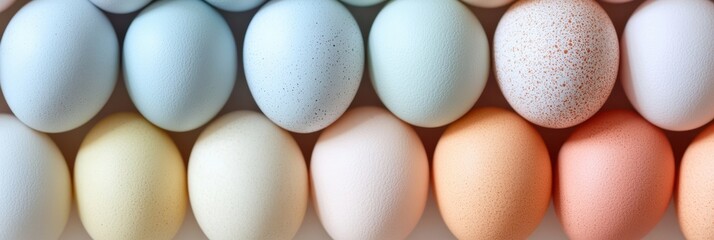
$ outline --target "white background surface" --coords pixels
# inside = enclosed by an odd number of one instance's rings
[[[50,135],[62,151],[71,169],[80,143],[91,127],[101,118],[115,112],[128,111],[136,111],[128,97],[123,81],[123,77],[119,76],[119,82],[109,102],[97,117],[80,128],[66,133]],[[426,209],[420,223],[409,239],[453,239],[440,217],[431,194]],[[236,110],[249,109],[258,110],[247,88],[241,60],[239,67],[239,74],[235,88],[228,103],[222,110],[221,114]],[[678,225],[672,204],[662,220],[646,239],[683,239]],[[539,227],[532,235],[530,239],[566,239],[555,216],[552,205]],[[622,32],[627,19],[642,0],[636,0],[626,4],[602,4],[613,21],[618,33]],[[241,13],[232,13],[222,12],[232,29],[237,41],[237,46],[241,55],[243,36],[250,20],[257,10]],[[296,239],[329,239],[310,205],[303,224]],[[482,23],[491,42],[498,21],[508,7],[485,9],[470,7]],[[476,106],[495,106],[510,108],[499,90],[491,72],[486,88]],[[382,106],[370,84],[369,78],[366,73],[352,106]],[[553,162],[561,144],[573,129],[557,130],[538,128],[546,141]],[[366,39],[371,23],[382,6],[382,4],[373,7],[365,8],[348,7],[357,20]],[[666,132],[672,144],[678,163],[686,147],[701,129],[685,132]],[[75,205],[73,207],[69,222],[61,239],[89,239],[78,218]],[[176,239],[206,239],[189,210],[184,223]],[[185,133],[170,133],[186,160],[195,140],[203,128]],[[615,89],[603,109],[632,108],[625,96],[618,79]],[[430,157],[443,128],[430,129],[416,128]],[[120,38],[121,43],[128,26],[137,13],[123,15],[108,14]],[[308,160],[319,133],[311,134],[294,134]],[[0,29],[4,30],[5,26],[11,17],[27,0],[18,0],[12,8],[0,14]],[[11,112],[0,94],[0,112]]]

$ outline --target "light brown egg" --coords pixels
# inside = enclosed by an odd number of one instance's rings
[[[678,191],[676,195],[676,204],[680,226],[687,239],[714,239],[714,125],[711,125],[696,137],[686,151],[681,162],[680,168],[679,183]]]

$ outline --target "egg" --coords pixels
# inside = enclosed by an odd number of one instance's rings
[[[16,0],[0,0],[0,12],[2,12],[8,9],[15,1]]]
[[[208,3],[212,5],[217,8],[228,11],[233,11],[237,12],[250,10],[257,7],[265,2],[267,0],[204,0]]]
[[[383,8],[373,23],[369,38],[369,60],[372,83],[377,94],[386,107],[399,118],[413,125],[424,127],[439,127],[454,121],[470,110],[483,91],[488,77],[489,65],[489,50],[486,35],[477,18],[460,2],[453,0],[423,0],[419,1],[397,0],[389,3]]]
[[[673,191],[675,172],[675,163],[671,146],[663,132],[631,111],[616,110],[599,114],[578,127],[565,142],[560,150],[556,169],[554,189],[554,200],[555,210],[566,233],[571,239],[641,239],[659,222],[668,206]]]
[[[79,215],[82,225],[93,239],[172,239],[179,229],[183,221],[188,202],[185,167],[178,149],[169,136],[137,114],[133,113],[118,113],[106,117],[94,126],[84,139],[78,151],[74,167],[74,186]]]
[[[349,4],[353,6],[362,7],[366,7],[378,4],[383,2],[386,0],[340,0],[343,2]]]
[[[71,182],[68,168],[62,154],[55,144],[47,135],[35,131],[24,125],[16,118],[7,114],[0,114],[0,148],[0,210],[0,239],[58,239],[64,228],[69,216],[71,200]]]
[[[364,46],[359,26],[348,10],[336,0],[273,0],[264,5],[253,18],[247,29],[244,42],[244,66],[248,86],[257,104],[264,114],[275,123],[283,128],[293,132],[306,133],[318,131],[330,125],[345,112],[355,96],[362,77],[364,65]]]
[[[89,0],[96,6],[103,10],[113,13],[118,14],[124,14],[134,12],[140,9],[145,6],[151,2],[151,0]]]
[[[507,11],[498,24],[494,38],[494,57],[495,71],[498,84],[508,102],[516,112],[532,123],[549,128],[565,128],[574,126],[590,118],[602,107],[613,89],[618,72],[619,52],[618,38],[613,24],[605,11],[593,0],[575,0],[571,1],[551,0],[523,0],[515,3]]]
[[[714,2],[705,0],[682,1],[678,0],[662,0],[660,1],[647,1],[641,4],[628,21],[621,40],[622,62],[621,78],[626,95],[634,107],[645,119],[662,128],[675,131],[691,130],[704,125],[714,119],[714,43],[714,30]]]
[[[680,227],[684,235],[688,239],[714,239],[714,177],[712,173],[714,170],[714,125],[711,125],[699,134],[692,142],[686,150],[681,161],[678,186],[675,196],[676,200],[676,206]]]
[[[464,2],[473,6],[485,8],[495,8],[504,6],[514,1],[515,0],[461,0],[464,1]]]
[[[199,137],[193,148],[189,162],[188,173],[188,182],[190,201],[198,223],[208,238],[213,239],[292,239],[300,227],[307,208],[308,194],[308,177],[306,164],[298,144],[289,133],[274,124],[263,115],[250,111],[238,111],[223,116],[208,126]]]
[[[538,226],[545,214],[550,202],[552,180],[550,159],[545,143],[537,131],[526,121],[513,112],[497,108],[485,108],[474,110],[448,127],[439,140],[434,154],[433,167],[434,187],[439,210],[447,226],[458,239],[526,239]]]
[[[45,132],[65,132],[79,127],[96,115],[108,100],[116,84],[119,65],[118,40],[111,24],[103,13],[86,0],[43,0],[27,2],[14,16],[5,30],[0,46],[0,85],[8,105],[16,117],[25,124],[34,129]]]
[[[140,112],[152,123],[166,130],[181,132],[195,129],[205,124],[217,115],[228,99],[233,89],[237,73],[237,55],[236,44],[228,24],[220,14],[203,1],[189,0],[165,0],[155,2],[143,10],[129,26],[124,43],[124,72],[127,89],[132,100]]]
[[[319,219],[328,234],[334,239],[405,239],[415,227],[423,212],[426,203],[429,180],[429,166],[425,150],[415,131],[407,124],[398,119],[385,110],[373,107],[361,107],[349,111],[334,124],[324,130],[319,137],[313,151],[310,166],[311,181],[313,193],[313,202]]]

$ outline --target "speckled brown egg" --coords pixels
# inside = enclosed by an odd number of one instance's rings
[[[526,239],[537,227],[544,215],[550,201],[552,180],[550,159],[545,143],[537,131],[526,121],[513,112],[495,108],[476,109],[448,127],[439,141],[434,154],[433,171],[435,191],[439,209],[448,228],[458,239]]]
[[[681,161],[678,190],[676,197],[676,204],[679,222],[682,231],[687,239],[714,239],[714,173],[714,140],[714,125],[711,125],[696,137],[687,149]]]
[[[500,21],[494,37],[494,57],[496,77],[506,99],[516,112],[528,120],[538,125],[551,128],[565,128],[579,124],[593,116],[603,105],[613,89],[617,74],[619,62],[619,46],[615,28],[605,11],[593,0],[522,0],[512,5]]]

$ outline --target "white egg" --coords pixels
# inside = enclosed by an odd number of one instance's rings
[[[411,124],[423,127],[438,127],[453,122],[471,109],[483,92],[489,73],[489,54],[488,41],[483,28],[476,17],[460,2],[453,0],[395,0],[385,6],[374,21],[369,38],[369,60],[372,83],[379,97],[386,107],[398,117]]]
[[[220,14],[203,1],[189,0],[167,0],[156,2],[144,9],[131,24],[126,35],[124,46],[124,71],[127,89],[132,100],[138,109],[149,121],[162,128],[172,131],[188,131],[202,126],[215,116],[225,104],[232,91],[237,73],[237,53],[234,38],[228,25]]]
[[[250,10],[257,7],[261,4],[267,0],[204,0],[208,3],[214,6],[223,10],[230,11],[235,11],[237,12]]]
[[[634,107],[642,116],[652,123],[662,128],[677,131],[690,130],[704,125],[714,119],[714,2],[706,0],[660,0],[644,2],[633,14],[626,25],[621,41],[622,66],[620,76],[627,96]]]
[[[501,7],[506,5],[514,1],[515,0],[461,0],[468,4],[473,6],[487,8],[492,8]]]
[[[199,137],[191,153],[188,170],[188,182],[191,205],[199,225],[209,239],[292,239],[300,227],[307,208],[308,194],[308,176],[306,164],[298,144],[289,133],[274,124],[261,114],[249,111],[239,111],[225,115],[209,125]]]
[[[68,219],[71,201],[71,182],[68,168],[64,158],[54,142],[46,135],[32,130],[10,115],[0,113],[0,139],[0,204],[0,239],[57,239],[62,232]]]
[[[0,46],[0,84],[7,102],[14,114],[25,124],[35,129],[46,132],[62,132],[74,129],[85,123],[98,113],[108,100],[116,84],[119,65],[118,41],[112,25],[103,13],[86,0],[39,0],[27,3],[12,19],[5,30]]]
[[[95,5],[100,8],[111,13],[122,14],[134,12],[140,9],[148,4],[152,0],[89,0]]]
[[[375,5],[385,1],[387,0],[341,0],[342,2],[355,6],[361,7],[365,7]]]
[[[264,5],[253,18],[245,35],[244,56],[245,72],[249,88],[260,109],[276,124],[290,131],[305,133],[317,131],[329,125],[342,115],[353,100],[361,81],[364,65],[364,46],[359,26],[348,10],[336,0],[273,0]]]

